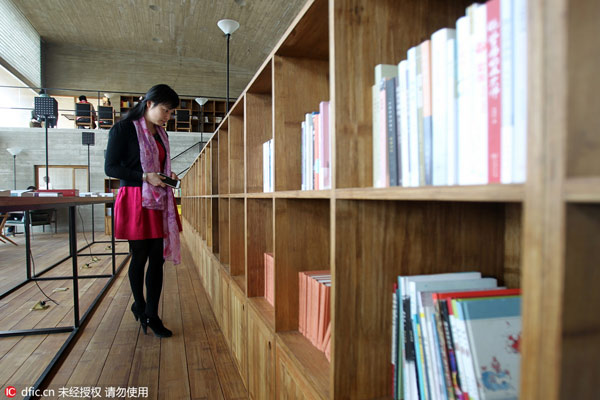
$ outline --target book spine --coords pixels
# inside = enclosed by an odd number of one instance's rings
[[[396,111],[396,106],[395,102],[396,96],[395,90],[396,86],[397,78],[395,77],[386,80],[385,88],[386,104],[387,141],[389,180],[389,186],[398,186],[398,175],[397,152]]]
[[[472,155],[475,159],[472,184],[484,184],[488,183],[488,100],[487,77],[487,11],[485,3],[474,8],[473,13],[474,18],[473,22],[474,46],[475,51],[474,55],[475,67],[475,99],[474,104],[475,132],[472,138],[474,140],[471,144],[471,149]]]
[[[373,183],[374,187],[383,187],[381,180],[382,171],[380,169],[380,165],[379,161],[381,157],[379,145],[380,139],[379,140],[380,132],[379,121],[380,117],[379,108],[379,101],[380,97],[379,92],[379,85],[376,83],[372,88],[372,152],[373,156],[372,160],[373,166]]]
[[[446,83],[447,77],[447,52],[446,50],[449,32],[448,27],[435,32],[431,37],[431,67],[432,89],[432,119],[433,155],[432,159],[433,163],[433,168],[432,185],[446,185],[447,181],[447,98],[446,92],[448,88]]]
[[[501,111],[502,115],[501,128],[501,182],[507,184],[512,182],[513,154],[514,114],[514,104],[513,97],[514,93],[513,64],[514,60],[513,41],[513,4],[514,0],[502,0],[500,4],[501,28],[501,74],[502,78],[501,82],[502,100]]]
[[[331,189],[330,176],[330,138],[329,115],[329,102],[320,102],[320,117],[321,146],[321,161],[320,165],[321,173],[321,181],[320,185],[322,189]]]
[[[306,190],[306,153],[306,122],[302,120],[301,125],[301,181],[301,190]]]
[[[486,3],[487,11],[487,72],[488,94],[488,183],[500,183],[501,179],[501,133],[502,111],[502,94],[501,55],[501,37],[500,6],[500,0],[490,0]]]
[[[408,60],[403,60],[398,65],[398,80],[397,103],[397,108],[399,108],[398,117],[399,124],[397,124],[398,133],[399,159],[398,167],[399,171],[399,183],[405,187],[410,186],[410,165],[409,124],[408,99]]]
[[[454,37],[448,39],[447,46],[447,124],[447,185],[456,185],[458,181],[458,147],[457,124],[457,74],[456,38],[456,34],[454,30]]]
[[[457,113],[458,119],[457,124],[458,130],[457,134],[458,154],[457,160],[458,168],[458,184],[464,184],[470,182],[471,159],[470,152],[472,151],[470,146],[472,127],[472,95],[473,73],[471,53],[471,38],[470,19],[466,15],[457,20],[456,24],[457,38]]]
[[[313,113],[313,122],[315,142],[314,153],[314,176],[315,190],[320,190],[320,173],[321,153],[320,155],[321,147],[321,142],[320,121],[320,117],[318,113]]]
[[[514,51],[514,117],[513,164],[513,183],[523,183],[526,179],[527,126],[527,16],[527,0],[515,0],[514,5],[514,43],[513,47]]]
[[[431,40],[427,40],[421,44],[423,91],[423,153],[424,175],[425,176],[424,183],[426,185],[432,185],[433,154],[432,111],[432,93],[431,60]]]
[[[413,47],[408,50],[407,56],[408,60],[408,110],[410,154],[410,186],[415,187],[419,186],[419,127],[418,117],[417,94],[417,47]]]
[[[416,55],[416,90],[417,112],[417,146],[418,150],[417,155],[418,177],[418,181],[416,182],[416,186],[424,186],[426,178],[425,175],[425,142],[424,135],[425,137],[424,126],[424,91],[423,82],[424,78],[423,63],[423,44],[417,46]]]

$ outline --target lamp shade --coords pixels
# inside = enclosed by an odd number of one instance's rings
[[[12,148],[7,148],[7,151],[13,156],[17,156],[23,149],[19,147],[10,147]]]
[[[230,19],[222,19],[217,22],[218,27],[227,35],[228,34],[232,34],[238,29],[240,25],[237,21]]]
[[[202,97],[195,98],[195,101],[201,106],[203,106],[208,100],[208,98],[203,97]]]

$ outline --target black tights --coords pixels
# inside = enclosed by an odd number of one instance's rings
[[[145,312],[146,316],[151,317],[158,317],[158,306],[162,288],[163,278],[163,266],[164,262],[163,253],[163,238],[156,239],[134,240],[129,240],[130,250],[132,255],[128,273],[131,287],[135,302],[135,308],[140,312]],[[146,300],[144,300],[143,288],[145,264],[149,259],[148,266],[146,273]]]

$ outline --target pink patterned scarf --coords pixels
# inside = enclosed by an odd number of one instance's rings
[[[173,191],[169,186],[164,188],[155,186],[143,181],[142,190],[142,207],[153,210],[162,210],[163,226],[164,235],[163,238],[163,256],[166,260],[170,260],[175,264],[181,263],[179,229],[176,218],[176,212]],[[161,171],[156,140],[152,136],[147,127],[144,116],[138,120],[133,122],[135,126],[140,148],[140,159],[143,171],[147,173],[154,172],[160,172],[171,177],[170,149],[167,136],[162,126],[156,126],[156,129],[165,147],[166,153],[165,164],[165,168]]]

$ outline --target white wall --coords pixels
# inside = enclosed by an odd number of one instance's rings
[[[11,0],[2,0],[0,3],[0,60],[2,64],[12,69],[23,78],[28,81],[28,86],[41,87],[41,49],[40,36],[28,20],[14,4]]]
[[[0,127],[29,127],[29,123],[31,119],[31,112],[34,102],[34,97],[38,95],[34,90],[27,88],[14,88],[0,87]],[[26,86],[24,83],[3,67],[0,65],[0,86],[18,86],[22,87]]]

